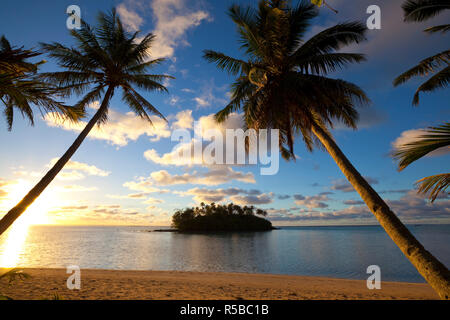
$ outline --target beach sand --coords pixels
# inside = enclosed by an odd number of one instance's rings
[[[56,293],[64,300],[77,299],[100,299],[104,300],[127,299],[153,299],[157,300],[178,299],[270,299],[279,300],[292,299],[296,300],[309,299],[420,299],[439,299],[428,284],[422,284],[391,282],[381,282],[381,290],[368,290],[364,280],[351,280],[304,276],[272,275],[266,274],[224,273],[214,273],[167,271],[81,270],[81,290],[69,290],[66,286],[68,275],[65,269],[32,268],[23,270],[33,277],[16,283],[8,288],[5,281],[0,282],[0,292],[16,299],[49,299]]]

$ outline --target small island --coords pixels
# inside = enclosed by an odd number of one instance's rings
[[[246,206],[242,207],[231,203],[227,205],[216,205],[214,202],[209,205],[202,203],[199,207],[194,207],[176,211],[172,218],[172,230],[182,232],[195,232],[250,231],[267,231],[275,229],[272,225],[272,223],[263,217],[267,216],[267,212],[261,209],[258,209],[252,206]]]

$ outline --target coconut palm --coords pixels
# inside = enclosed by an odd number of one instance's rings
[[[76,121],[83,115],[81,111],[75,108],[66,106],[59,102],[54,100],[53,95],[58,92],[56,87],[44,82],[39,79],[38,66],[46,61],[35,63],[29,62],[28,59],[40,56],[39,52],[11,46],[10,42],[3,36],[0,39],[0,103],[3,104],[8,130],[12,129],[14,117],[14,111],[17,110],[34,125],[34,115],[32,105],[36,106],[41,113],[48,112],[52,112],[64,119]]]
[[[305,39],[305,35],[310,29],[311,20],[318,15],[317,8],[303,0],[295,6],[291,6],[285,1],[267,1],[261,0],[256,9],[232,6],[228,13],[237,26],[245,59],[233,58],[222,53],[209,50],[205,51],[204,58],[238,78],[232,85],[231,100],[225,108],[216,114],[216,119],[220,122],[225,120],[232,112],[243,111],[246,127],[256,129],[280,129],[280,151],[286,159],[294,159],[294,139],[300,135],[310,151],[317,145],[326,149],[348,180],[354,187],[384,229],[405,255],[442,298],[448,298],[450,294],[450,276],[447,268],[426,250],[409,231],[383,200],[354,167],[337,145],[328,128],[332,126],[334,121],[341,121],[349,127],[356,128],[358,115],[357,106],[367,104],[369,100],[363,90],[354,84],[343,80],[327,77],[330,73],[349,64],[364,61],[362,54],[341,52],[343,47],[365,40],[366,27],[362,23],[354,22],[341,23],[320,32],[309,39]]]
[[[73,48],[67,47],[59,43],[41,44],[42,48],[66,70],[41,74],[42,78],[51,83],[58,86],[61,94],[68,96],[74,93],[83,95],[74,107],[82,110],[89,104],[103,97],[102,103],[96,112],[67,151],[63,155],[29,193],[0,220],[0,235],[4,232],[44,190],[63,168],[95,125],[107,123],[109,103],[116,90],[121,89],[123,101],[139,116],[151,123],[150,114],[165,118],[154,106],[138,93],[134,87],[151,91],[168,91],[159,81],[172,77],[165,75],[155,75],[147,73],[148,69],[162,62],[163,59],[148,60],[149,50],[155,37],[152,33],[138,40],[138,32],[128,35],[116,13],[113,9],[110,14],[100,13],[98,17],[98,27],[93,29],[87,23],[83,22],[80,30],[72,30],[71,34],[76,41],[77,46]]]
[[[394,87],[402,84],[414,77],[421,76],[426,76],[435,73],[429,79],[419,86],[414,95],[413,101],[413,105],[419,105],[419,94],[422,92],[431,92],[448,86],[450,79],[450,50],[446,50],[423,60],[416,66],[403,73],[394,80]],[[407,0],[402,6],[404,13],[404,20],[407,22],[421,22],[429,19],[441,13],[446,10],[450,9],[450,0]],[[424,31],[429,33],[440,32],[445,33],[450,31],[450,24],[445,24],[424,29]]]

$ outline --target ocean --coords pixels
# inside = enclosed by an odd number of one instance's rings
[[[262,232],[199,234],[184,234],[169,232],[149,232],[157,227],[91,226],[31,226],[21,237],[5,235],[0,238],[0,266],[43,267],[54,268],[75,265],[84,268],[139,270],[166,270],[261,273],[318,276],[352,279],[368,279],[367,266],[376,265],[381,268],[381,281],[425,282],[380,226],[282,227],[278,230]],[[424,246],[447,266],[450,266],[450,225],[410,225],[408,227]]]

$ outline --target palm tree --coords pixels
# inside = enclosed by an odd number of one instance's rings
[[[280,129],[280,147],[282,156],[288,159],[294,159],[294,138],[300,134],[310,151],[317,145],[326,149],[348,180],[354,187],[384,229],[405,255],[442,298],[447,299],[450,295],[450,274],[446,267],[425,249],[390,209],[384,201],[354,167],[337,145],[328,129],[333,125],[333,120],[340,120],[349,127],[356,128],[358,113],[355,106],[366,104],[369,100],[363,90],[356,85],[343,80],[327,77],[328,74],[351,63],[364,61],[364,56],[356,53],[347,53],[339,51],[345,46],[365,40],[366,27],[362,23],[354,22],[340,23],[317,34],[307,40],[303,38],[309,29],[311,21],[318,13],[314,6],[303,0],[295,6],[288,5],[286,1],[270,1],[260,0],[257,9],[241,7],[237,5],[230,8],[229,14],[238,27],[241,46],[246,56],[245,60],[231,57],[219,52],[205,50],[204,57],[209,61],[238,78],[232,85],[231,100],[225,108],[216,114],[216,121],[224,121],[231,112],[243,110],[246,127],[255,129],[269,128]]]
[[[63,119],[68,119],[74,121],[78,120],[83,114],[81,110],[63,105],[52,98],[57,91],[56,87],[39,80],[38,66],[45,62],[32,63],[26,60],[41,55],[36,51],[13,47],[3,35],[0,39],[0,102],[4,108],[4,115],[6,118],[9,132],[12,128],[15,108],[34,125],[34,114],[31,105],[35,105],[41,113],[48,112],[53,112],[58,115]]]
[[[404,83],[414,77],[421,76],[425,76],[431,73],[435,73],[432,77],[419,86],[414,95],[413,101],[413,105],[419,105],[419,92],[430,92],[448,86],[450,79],[450,50],[446,50],[435,55],[422,60],[418,65],[405,72],[396,78],[393,83],[395,87]],[[450,0],[407,0],[402,6],[404,13],[404,20],[407,22],[419,22],[427,20],[439,14],[445,10],[450,9]],[[450,31],[450,24],[445,24],[424,29],[424,31],[430,33],[440,32],[445,33]],[[439,71],[435,71],[441,68],[443,68]]]
[[[103,96],[103,101],[94,115],[70,147],[64,154],[28,194],[0,220],[0,236],[46,188],[62,169],[79,147],[91,130],[96,124],[101,125],[107,121],[109,103],[116,89],[122,89],[122,99],[137,115],[152,123],[149,113],[164,118],[162,114],[149,102],[136,91],[133,86],[151,91],[168,91],[159,81],[172,77],[165,75],[156,75],[145,73],[148,69],[162,62],[164,59],[147,60],[150,47],[155,37],[153,34],[147,34],[141,41],[137,40],[138,31],[131,35],[126,32],[117,14],[113,9],[110,14],[100,13],[98,17],[98,28],[94,29],[84,22],[80,30],[72,30],[71,35],[76,39],[77,48],[70,48],[58,43],[41,44],[42,48],[52,57],[56,59],[59,65],[68,70],[42,74],[41,77],[47,81],[59,87],[61,94],[68,96],[73,93],[80,94],[85,93],[75,106],[78,109],[83,109],[89,104]]]
[[[440,126],[427,128],[422,135],[416,140],[398,147],[392,155],[399,161],[399,171],[404,169],[413,162],[438,149],[444,148],[448,148],[450,144],[450,124],[448,122]],[[439,88],[443,88],[448,86],[450,79],[450,50],[447,50],[422,61],[415,67],[399,76],[394,82],[394,86],[398,85],[405,82],[415,76],[421,76],[434,72],[443,65],[446,67],[438,72],[418,88],[414,96],[413,105],[419,105],[419,92],[424,91],[432,91]],[[409,22],[414,21],[418,22],[427,20],[450,8],[450,1],[446,0],[408,0],[403,4],[404,16],[405,21]],[[450,174],[444,173],[423,178],[417,181],[418,192],[422,194],[429,194],[430,201],[433,202],[441,192],[445,192],[450,183]],[[450,24],[445,24],[425,29],[426,33],[440,32],[444,33],[450,31]]]

